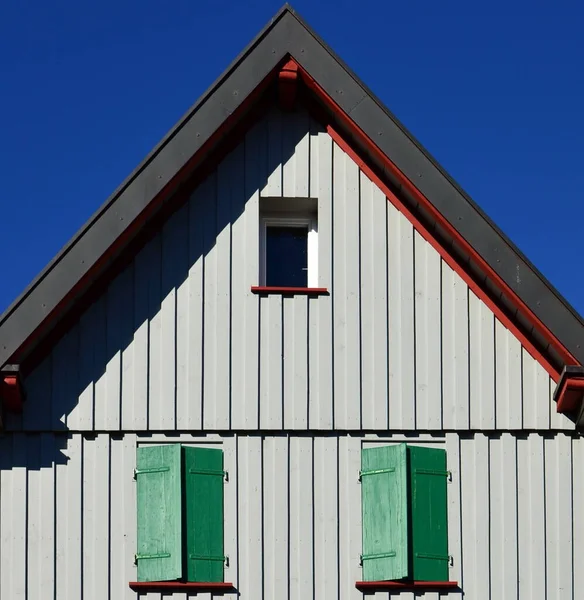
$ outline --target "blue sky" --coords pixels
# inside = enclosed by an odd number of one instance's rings
[[[331,0],[299,0],[291,4],[396,115],[556,287],[583,314],[584,286],[579,280],[584,222],[584,110],[584,38],[581,31],[584,9],[559,3],[491,2],[481,7],[469,2],[403,2]],[[211,0],[103,0],[98,3],[67,0],[7,0],[0,5],[0,252],[3,258],[0,311],[15,298],[281,6],[281,1],[218,2]]]

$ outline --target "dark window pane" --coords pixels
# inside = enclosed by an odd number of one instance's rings
[[[307,287],[307,249],[308,227],[269,226],[266,233],[266,285],[282,287]]]

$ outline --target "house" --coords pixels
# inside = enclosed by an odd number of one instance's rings
[[[582,596],[584,571],[576,566],[584,550],[584,444],[578,432],[584,389],[584,322],[392,115],[289,7],[284,7],[0,319],[0,392],[4,413],[0,443],[0,598],[9,600],[185,599],[190,596],[247,600],[364,598],[574,599]]]

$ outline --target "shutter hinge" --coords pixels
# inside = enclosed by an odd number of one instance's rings
[[[225,555],[226,556],[207,556],[201,555],[189,554],[189,559],[191,560],[214,561],[218,561],[223,562],[225,567],[229,569],[229,556]]]
[[[163,553],[149,554],[135,554],[134,557],[134,561],[136,565],[138,561],[138,560],[151,559],[166,558],[170,558],[171,554],[167,552],[161,552]]]
[[[439,560],[446,561],[450,564],[451,556],[449,555],[445,556],[443,555],[439,555],[420,553],[415,553],[415,557],[418,558],[424,559]]]
[[[363,561],[367,560],[371,560],[385,558],[391,558],[396,556],[396,551],[388,551],[390,552],[383,553],[360,555],[359,560],[359,565],[363,567]]]
[[[225,481],[229,481],[228,475],[228,471],[218,470],[196,469],[189,469],[190,474],[206,475],[215,476],[221,476]]]
[[[391,468],[382,469],[363,471],[364,470],[359,471],[359,481],[361,481],[363,476],[375,475],[380,474],[387,473],[391,473],[395,472],[395,468],[393,467]]]
[[[135,481],[137,477],[137,475],[153,473],[157,473],[170,471],[170,467],[157,467],[159,468],[139,469],[134,469],[134,473],[133,477]]]

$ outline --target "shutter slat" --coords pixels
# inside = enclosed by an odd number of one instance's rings
[[[186,483],[185,487],[186,499],[185,503],[186,511],[185,515],[187,548],[187,580],[194,582],[224,582],[224,514],[223,491],[224,482],[223,459],[223,451],[219,449],[195,447],[184,447]]]
[[[138,581],[167,581],[180,579],[182,575],[181,537],[181,470],[179,445],[167,445],[163,446],[142,446],[137,449],[136,479],[137,491],[137,551],[136,556]]]
[[[362,517],[362,533],[363,537],[362,554],[363,581],[395,580],[404,578],[408,576],[407,501],[407,457],[405,444],[394,444],[388,446],[362,449],[361,459]]]
[[[449,562],[448,551],[447,504],[447,484],[446,451],[439,449],[412,446],[408,448],[411,486],[412,508],[413,579],[417,581],[448,581]]]

